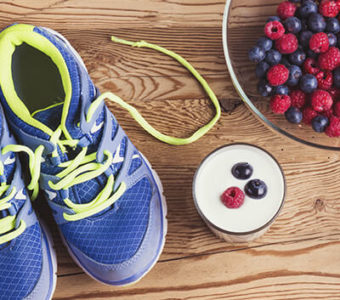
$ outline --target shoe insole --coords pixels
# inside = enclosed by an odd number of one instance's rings
[[[45,108],[54,104],[63,102],[65,98],[65,93],[63,88],[61,76],[57,67],[49,56],[25,43],[15,48],[12,59],[12,76],[16,92],[18,96],[24,103],[30,112],[32,113],[37,110]]]

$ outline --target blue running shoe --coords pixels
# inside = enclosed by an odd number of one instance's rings
[[[28,299],[41,300],[51,299],[56,285],[56,258],[50,237],[45,229],[40,226],[39,222],[32,208],[31,203],[22,178],[22,172],[19,159],[15,151],[19,151],[21,146],[17,145],[7,126],[2,109],[0,106],[0,145],[1,149],[0,156],[0,300]]]
[[[39,179],[41,188],[44,192],[51,208],[65,244],[73,258],[85,272],[100,282],[112,285],[125,285],[135,282],[144,276],[158,260],[163,248],[167,229],[166,212],[166,205],[160,180],[146,159],[133,145],[104,103],[104,98],[94,86],[80,57],[63,36],[49,29],[19,24],[10,26],[0,34],[0,97],[11,127],[23,146],[21,150],[28,154],[31,174],[31,183],[28,187],[36,193]]]

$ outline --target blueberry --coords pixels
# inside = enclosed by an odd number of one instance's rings
[[[313,51],[314,50],[308,49],[307,52],[307,56],[311,58],[316,59],[318,58],[318,54]]]
[[[300,34],[299,39],[301,45],[306,48],[309,47],[309,41],[313,34],[311,31],[307,30],[306,31],[302,31]]]
[[[265,97],[270,96],[272,95],[273,91],[273,87],[264,79],[262,79],[258,84],[258,86],[257,87],[260,94]]]
[[[337,39],[338,45],[337,45],[339,49],[340,47],[340,33],[338,34],[337,35]]]
[[[288,95],[289,93],[289,88],[285,85],[279,85],[281,86],[277,86],[275,89],[274,94],[283,95]]]
[[[337,38],[335,34],[331,33],[327,33],[328,38],[329,42],[329,47],[333,47],[337,45]]]
[[[242,162],[235,164],[232,168],[232,173],[235,178],[243,180],[248,179],[252,176],[253,170],[252,166],[248,163],[244,162]]]
[[[303,31],[307,31],[308,29],[308,20],[306,19],[302,19],[300,20],[301,22],[301,31],[299,32]]]
[[[266,37],[261,37],[257,42],[257,46],[261,47],[263,50],[268,51],[272,48],[273,44],[272,40]]]
[[[329,123],[329,119],[325,116],[322,115],[318,115],[312,119],[312,128],[317,132],[324,132]]]
[[[284,25],[287,31],[295,34],[301,31],[302,27],[301,21],[296,17],[289,17],[284,21]]]
[[[294,107],[290,107],[285,113],[285,116],[288,122],[289,121],[291,123],[298,124],[302,121],[302,117],[303,117],[302,113],[298,108]]]
[[[309,16],[308,21],[308,25],[310,30],[314,32],[321,32],[325,31],[326,26],[326,22],[324,18],[321,14],[315,13],[313,13]]]
[[[298,14],[299,14],[301,18],[308,18],[310,14],[315,13],[317,13],[318,9],[318,7],[316,3],[312,1],[304,1],[298,10]]]
[[[289,0],[289,2],[296,3],[300,3],[302,1],[300,0]]]
[[[333,81],[334,85],[336,88],[340,88],[340,67],[336,68],[333,72]]]
[[[289,77],[286,83],[289,86],[294,86],[298,85],[299,81],[302,76],[302,73],[301,68],[295,65],[292,65],[288,67],[289,73]]]
[[[298,50],[293,53],[289,55],[289,59],[292,64],[300,66],[303,64],[306,58],[306,54],[305,52],[301,50]]]
[[[281,22],[281,19],[277,16],[271,16],[267,19],[266,23],[272,22],[273,21],[277,21]]]
[[[256,75],[258,78],[262,78],[265,77],[265,76],[267,72],[270,67],[270,66],[267,62],[263,61],[262,61],[258,63],[256,67]]]
[[[262,61],[265,57],[265,52],[261,47],[257,46],[256,46],[252,48],[251,48],[248,54],[250,60],[254,62],[258,62]]]
[[[306,93],[310,93],[317,89],[318,83],[316,77],[311,74],[306,74],[302,76],[300,80],[300,87],[302,91]]]
[[[254,199],[261,199],[265,197],[267,193],[267,185],[262,180],[258,179],[255,179],[251,180],[246,184],[244,189],[247,196]]]
[[[280,60],[280,64],[282,64],[288,68],[292,65],[291,64],[287,58],[286,57],[282,57],[281,62]]]
[[[272,66],[277,65],[281,60],[282,56],[280,52],[276,50],[272,49],[268,51],[264,60]]]
[[[338,20],[339,19],[333,18],[329,18],[326,22],[326,31],[329,32],[333,33],[335,34],[340,32],[340,24]]]

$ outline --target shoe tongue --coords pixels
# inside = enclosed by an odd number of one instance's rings
[[[77,125],[80,119],[81,110],[86,108],[83,101],[90,101],[94,98],[95,89],[93,84],[90,79],[83,63],[80,57],[68,42],[51,30],[45,28],[37,27],[36,26],[35,31],[42,35],[54,45],[62,56],[69,75],[69,84],[65,85],[69,87],[65,91],[65,101],[59,105],[41,110],[32,115],[33,117],[54,130],[60,125],[65,128],[73,139],[80,139],[84,134]]]
[[[38,111],[34,116],[35,119],[41,122],[50,128],[54,131],[57,129],[60,124],[61,117],[63,109],[63,105],[62,104],[57,106],[49,108],[45,110]]]

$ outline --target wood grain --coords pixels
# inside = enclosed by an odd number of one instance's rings
[[[276,245],[270,245],[249,249],[244,249],[237,251],[218,253],[192,257],[181,260],[160,261],[152,272],[148,274],[146,278],[129,289],[122,288],[100,287],[85,275],[81,274],[58,278],[63,287],[56,295],[55,299],[61,300],[68,299],[114,299],[155,299],[233,299],[237,300],[260,299],[340,299],[339,293],[340,287],[338,267],[340,260],[340,255],[338,251],[339,241],[327,242],[320,241],[317,245],[312,241],[306,241]],[[329,254],[333,252],[331,264]],[[83,290],[85,285],[88,290]]]
[[[158,264],[139,284],[125,288],[118,288],[101,285],[88,277],[73,263],[62,244],[46,203],[40,200],[36,205],[40,213],[51,228],[58,256],[58,284],[54,299],[298,299],[340,299],[340,190],[338,180],[340,173],[339,154],[303,146],[274,133],[256,119],[242,103],[234,90],[226,68],[221,39],[221,24],[225,1],[221,0],[96,0],[59,0],[15,1],[0,1],[0,26],[5,26],[15,21],[52,27],[66,36],[83,57],[95,84],[103,90],[111,90],[137,107],[154,126],[165,133],[183,137],[188,135],[212,117],[213,110],[204,92],[190,75],[174,61],[151,50],[131,48],[111,43],[109,38],[112,34],[132,40],[144,39],[172,49],[187,58],[207,80],[216,93],[225,108],[220,121],[204,138],[193,144],[181,147],[175,147],[160,143],[145,133],[125,111],[114,105],[108,105],[137,147],[146,155],[162,179],[169,209],[169,230],[165,248]],[[234,142],[253,143],[270,151],[282,165],[286,176],[288,191],[285,205],[278,219],[264,236],[249,244],[228,244],[217,239],[206,227],[194,208],[191,192],[191,185],[194,172],[203,158],[217,147]],[[236,0],[232,8],[237,14],[232,23],[236,42],[233,46],[236,50],[244,41],[242,37],[242,27],[248,27],[251,43],[267,15],[272,14],[278,1],[258,1]],[[239,61],[243,73],[252,74],[249,65]],[[248,15],[244,17],[245,7]]]

